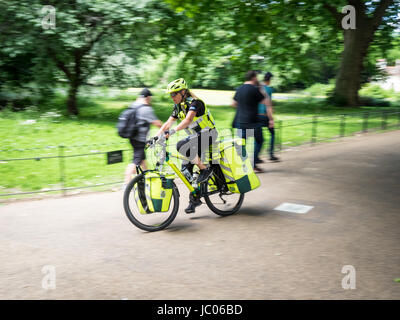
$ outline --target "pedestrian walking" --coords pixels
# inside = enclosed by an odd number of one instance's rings
[[[255,129],[260,126],[257,120],[259,102],[271,107],[271,102],[269,98],[263,95],[258,88],[259,84],[257,77],[258,72],[253,70],[247,72],[245,76],[245,81],[236,91],[233,100],[232,105],[237,108],[237,109],[233,123],[233,127],[239,129],[238,132],[239,136],[247,140],[249,131],[252,132],[255,139],[254,154],[253,161],[256,159],[256,145],[262,143],[259,135],[255,136]],[[262,172],[264,171],[253,162],[253,166],[256,172]]]
[[[258,120],[259,126],[255,130],[255,136],[257,136],[255,148],[255,164],[263,163],[264,161],[259,158],[259,154],[262,148],[264,140],[263,133],[263,127],[267,127],[270,133],[269,159],[276,162],[280,160],[274,154],[275,136],[274,121],[273,116],[272,97],[273,89],[270,85],[272,76],[273,77],[272,73],[268,72],[264,75],[264,81],[260,85],[260,90],[263,94],[265,96],[269,98],[271,102],[270,107],[262,103],[258,104]]]
[[[132,162],[126,167],[125,174],[124,187],[128,184],[132,177],[132,174],[136,173],[136,166],[140,165],[145,171],[147,167],[146,163],[145,148],[148,133],[150,129],[150,124],[161,128],[162,122],[157,118],[151,105],[152,98],[152,94],[150,90],[145,87],[141,92],[137,100],[130,105],[128,109],[124,110],[120,115],[117,127],[118,127],[118,131],[121,137],[128,138],[133,149],[133,157]]]

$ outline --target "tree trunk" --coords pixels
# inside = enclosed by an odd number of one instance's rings
[[[77,105],[77,95],[79,87],[79,84],[76,82],[72,82],[68,91],[67,108],[69,114],[72,115],[78,115],[79,113],[79,111]]]
[[[370,38],[363,28],[352,30],[344,30],[344,49],[341,60],[339,71],[336,80],[336,84],[334,92],[334,101],[338,104],[348,106],[355,106],[359,105],[359,99],[358,92],[360,88],[361,80],[361,75],[363,68],[363,62],[368,50],[371,39]]]
[[[343,30],[344,38],[344,49],[341,60],[339,71],[336,80],[336,84],[333,96],[333,101],[337,104],[347,106],[355,106],[359,105],[359,99],[358,92],[360,88],[361,80],[361,75],[363,68],[363,63],[368,51],[369,46],[373,39],[375,31],[381,23],[387,9],[393,2],[393,0],[381,0],[379,4],[376,8],[372,17],[368,17],[366,13],[366,7],[364,1],[358,0],[348,0],[348,4],[354,6],[356,10],[356,29],[351,29]],[[339,24],[341,24],[342,19],[338,13],[331,5],[324,5],[334,16]]]
[[[79,87],[82,83],[81,73],[82,75],[81,65],[83,54],[81,50],[75,50],[74,53],[74,65],[72,73],[71,71],[70,82],[70,86],[68,94],[67,107],[69,114],[76,115],[80,114],[77,105],[77,96]]]

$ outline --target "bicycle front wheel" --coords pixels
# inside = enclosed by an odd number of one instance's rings
[[[172,223],[176,216],[179,208],[179,193],[177,187],[173,181],[173,191],[171,200],[169,210],[165,212],[154,212],[145,214],[141,213],[136,202],[135,197],[135,190],[140,182],[144,182],[144,175],[140,174],[130,181],[125,190],[124,195],[123,201],[125,212],[129,220],[137,227],[143,230],[148,231],[158,231],[164,229]]]
[[[231,215],[235,213],[241,208],[244,198],[244,194],[234,193],[227,191],[227,188],[223,188],[222,176],[222,172],[217,172],[221,169],[217,168],[207,181],[206,190],[204,198],[209,209],[218,215],[223,216],[227,216]]]

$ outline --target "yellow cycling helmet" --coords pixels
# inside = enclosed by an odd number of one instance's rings
[[[179,91],[183,89],[188,89],[187,83],[186,82],[183,78],[179,78],[169,83],[166,90],[166,93],[170,93]]]

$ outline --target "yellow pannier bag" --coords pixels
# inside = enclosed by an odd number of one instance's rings
[[[224,140],[220,141],[219,148],[220,148],[221,156],[219,164],[224,175],[229,190],[233,193],[245,193],[255,189],[260,186],[260,182],[254,171],[250,160],[247,156],[244,146],[244,139],[236,138],[234,139]]]
[[[210,192],[212,191],[216,191],[218,188],[213,179],[209,179],[208,182],[208,191]]]
[[[167,212],[170,206],[173,190],[173,183],[174,175],[162,175],[157,172],[147,172],[145,175],[145,181],[139,182],[135,188],[134,193],[137,206],[141,214],[146,214],[156,212]]]

